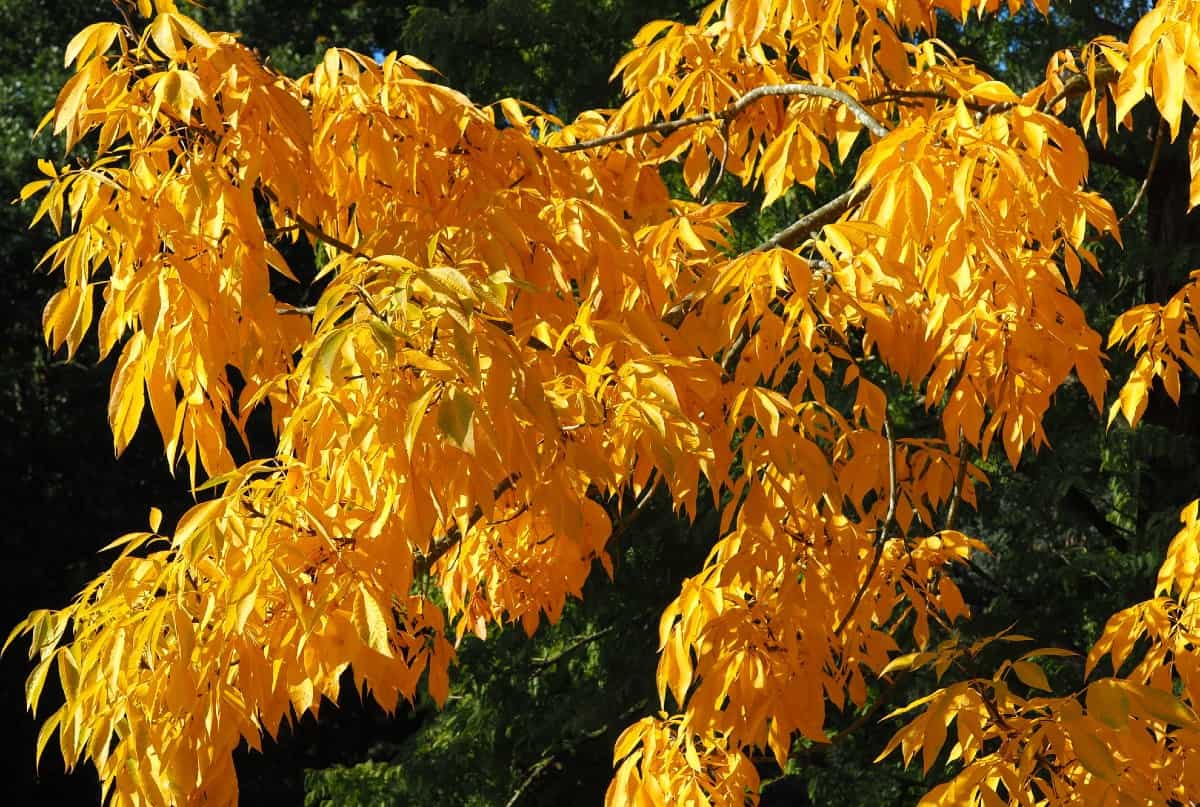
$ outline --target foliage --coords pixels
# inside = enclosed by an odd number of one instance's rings
[[[629,718],[651,708],[656,700],[652,676],[657,647],[656,617],[669,602],[679,581],[702,560],[706,551],[705,536],[715,528],[715,513],[709,513],[688,530],[671,516],[669,502],[663,496],[647,501],[635,527],[608,543],[616,570],[613,582],[595,574],[585,587],[583,600],[568,603],[559,623],[542,627],[532,639],[513,626],[481,642],[466,640],[459,649],[453,695],[434,721],[396,746],[373,749],[372,758],[389,760],[393,767],[335,768],[307,773],[306,801],[339,804],[357,797],[359,781],[382,775],[395,787],[383,803],[509,804],[560,804],[584,794],[602,794],[611,775],[611,746]],[[431,705],[426,697],[417,709],[422,713]],[[449,764],[455,765],[456,776],[444,775]]]
[[[98,22],[72,40],[65,59],[76,68],[44,124],[90,151],[73,165],[39,164],[43,177],[23,189],[62,235],[44,259],[67,280],[43,315],[47,340],[74,355],[96,318],[101,355],[121,346],[108,413],[119,453],[144,419],[158,427],[170,465],[184,464],[196,491],[213,491],[165,535],[155,508],[147,530],[115,540],[121,556],[64,610],[34,612],[13,634],[32,633],[31,709],[53,668],[66,698],[39,736],[38,753],[56,732],[67,765],[89,760],[118,804],[236,799],[232,750],[339,696],[345,675],[389,710],[423,692],[443,706],[455,652],[504,653],[508,641],[470,646],[507,623],[532,635],[542,622],[559,623],[597,565],[613,575],[613,544],[658,488],[687,516],[713,513],[702,565],[660,613],[656,713],[617,736],[609,803],[739,804],[758,797],[764,753],[785,773],[917,686],[884,753],[950,771],[922,803],[1186,802],[1200,796],[1189,752],[1197,745],[1200,666],[1194,646],[1200,515],[1188,505],[1148,600],[1112,615],[1077,670],[1070,650],[1037,645],[1006,627],[969,637],[962,575],[986,572],[983,543],[961,530],[960,503],[975,504],[988,470],[997,482],[1048,440],[1053,404],[1105,406],[1103,346],[1078,299],[1103,237],[1120,238],[1115,210],[1089,183],[1092,160],[1149,110],[1160,122],[1153,155],[1186,141],[1193,178],[1188,207],[1200,200],[1198,2],[1162,1],[1139,21],[1127,42],[1106,34],[1051,55],[1041,82],[1020,93],[933,36],[948,19],[998,13],[1000,1],[713,2],[692,23],[651,22],[616,66],[626,95],[621,107],[564,120],[508,98],[486,108],[436,82],[420,58],[328,50],[312,74],[289,80],[227,34],[210,32],[165,0],[138,0],[147,27]],[[1156,415],[1155,384],[1178,402],[1197,363],[1197,272],[1180,289],[1116,315],[1109,346],[1130,344],[1134,364],[1106,416],[1133,426]],[[749,250],[729,247],[736,202],[708,200],[732,176],[771,206],[852,163],[846,189]],[[269,455],[238,463],[252,412],[268,412],[277,438]],[[285,240],[314,249],[317,272],[301,281],[285,256]],[[676,163],[689,200],[663,178]]]

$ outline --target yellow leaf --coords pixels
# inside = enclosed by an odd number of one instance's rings
[[[117,457],[121,454],[131,441],[136,432],[145,403],[143,351],[146,340],[146,331],[138,331],[125,346],[113,376],[108,411],[109,421],[113,432]]]
[[[362,639],[370,648],[381,654],[390,658],[393,654],[390,645],[389,619],[372,594],[364,585],[360,585],[355,602],[352,620]]]
[[[1120,679],[1119,684],[1130,696],[1135,711],[1169,724],[1195,729],[1200,728],[1200,723],[1193,712],[1175,696],[1166,691]]]
[[[438,406],[437,424],[443,435],[459,448],[468,453],[474,453],[474,402],[471,397],[457,388],[452,387]]]
[[[1032,688],[1044,691],[1050,691],[1050,686],[1044,672],[1039,665],[1028,661],[1018,661],[1013,663],[1013,668],[1017,676],[1023,683]]]
[[[912,669],[918,669],[928,662],[936,658],[937,654],[928,652],[913,652],[915,653],[904,654],[893,659],[880,671],[880,677],[894,672]]]
[[[36,743],[35,764],[35,771],[40,763],[40,758],[48,741],[59,725],[64,713],[65,707],[61,707],[50,715],[40,728],[38,734]]]
[[[922,747],[923,770],[927,773],[940,753],[946,738],[948,724],[951,717],[947,712],[953,703],[953,699],[948,691],[943,691],[932,703],[923,717],[924,721],[925,735]]]
[[[970,89],[970,96],[976,100],[988,103],[1017,103],[1020,99],[1007,85],[999,81],[992,80],[979,83]]]
[[[343,348],[344,348],[351,330],[343,327],[335,330],[323,340],[311,364],[310,381],[314,386],[319,388],[336,383],[339,379],[335,378],[335,373],[339,372]]]
[[[183,547],[196,532],[209,525],[219,517],[226,504],[226,500],[218,498],[194,506],[187,511],[177,524],[174,536],[174,545]]]
[[[149,27],[149,34],[154,43],[161,53],[171,60],[179,60],[185,56],[185,47],[176,32],[175,28],[171,23],[171,15],[167,13],[159,13]]]
[[[64,54],[64,67],[68,67],[77,60],[82,67],[93,55],[102,56],[108,49],[120,31],[121,27],[118,23],[110,22],[103,22],[89,25],[73,37],[66,47]]]
[[[614,745],[613,764],[615,765],[630,754],[636,746],[640,744],[649,724],[649,718],[644,718],[624,729]]]
[[[1189,211],[1200,204],[1200,127],[1194,127],[1189,138],[1189,155],[1191,180],[1189,194]]]
[[[441,389],[439,384],[430,384],[408,405],[404,431],[405,450],[411,457],[419,430],[429,404],[433,397]]]
[[[421,271],[417,276],[433,289],[455,300],[479,303],[479,297],[475,292],[468,277],[456,268],[447,266],[437,266]]]
[[[449,679],[447,666],[436,658],[430,660],[428,682],[429,692],[440,709],[444,705],[449,695]]]
[[[1086,705],[1088,713],[1110,727],[1119,730],[1127,726],[1129,718],[1129,701],[1120,685],[1112,679],[1102,679],[1091,684],[1088,688],[1086,698]]]
[[[398,61],[414,69],[421,71],[438,73],[440,75],[440,71],[422,60],[414,56],[405,54],[398,57]]]
[[[1157,107],[1164,120],[1169,124],[1172,141],[1178,136],[1182,109],[1184,86],[1184,77],[1187,71],[1187,66],[1173,47],[1169,36],[1164,36],[1159,43],[1159,49],[1151,67],[1151,77],[1154,100]]]
[[[48,654],[36,665],[27,678],[25,684],[25,699],[30,712],[36,714],[37,707],[50,665],[55,661],[54,654]]]
[[[1081,721],[1072,721],[1064,724],[1080,763],[1091,773],[1101,780],[1111,783],[1118,781],[1119,774],[1111,753],[1105,744],[1096,736],[1088,725]]]
[[[238,601],[236,607],[236,616],[235,629],[238,634],[244,632],[245,626],[254,609],[257,600],[258,588],[256,584],[251,590],[244,594]]]
[[[304,678],[296,684],[288,686],[289,695],[297,713],[302,715],[308,711],[312,707],[314,700],[314,689],[312,680],[308,678]]]

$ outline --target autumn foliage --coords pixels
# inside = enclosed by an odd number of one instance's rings
[[[118,453],[147,418],[159,429],[169,465],[185,467],[201,501],[169,531],[153,509],[148,530],[119,538],[120,557],[65,609],[34,612],[13,634],[32,634],[31,708],[54,670],[66,700],[44,723],[37,752],[55,737],[68,765],[92,761],[115,805],[236,801],[232,750],[337,696],[343,671],[390,709],[422,687],[444,702],[457,642],[499,623],[553,621],[598,563],[611,571],[605,545],[655,489],[666,488],[680,513],[721,508],[710,555],[662,616],[658,684],[664,711],[630,725],[617,744],[608,804],[740,805],[758,794],[753,748],[786,762],[797,738],[827,742],[826,710],[865,702],[869,683],[910,668],[936,668],[941,688],[900,709],[892,751],[928,770],[947,749],[958,770],[924,804],[1179,804],[1200,800],[1200,591],[1200,516],[1189,506],[1151,598],[1113,616],[1089,658],[1077,691],[1053,694],[1037,659],[1064,651],[1023,647],[1016,632],[960,647],[948,629],[969,611],[947,570],[985,547],[954,527],[960,501],[972,504],[984,475],[968,460],[1001,450],[1012,463],[1047,442],[1042,420],[1062,384],[1078,378],[1099,408],[1106,400],[1105,343],[1072,295],[1100,237],[1120,239],[1113,207],[1088,187],[1089,159],[1081,134],[1114,134],[1140,103],[1154,103],[1174,139],[1189,109],[1200,113],[1200,1],[1161,0],[1124,43],[1108,36],[1050,57],[1043,82],[1020,96],[936,39],[938,18],[995,14],[1000,0],[717,0],[694,23],[650,22],[615,69],[625,103],[564,121],[514,99],[479,107],[416,58],[330,50],[309,76],[280,76],[230,34],[206,31],[165,0],[138,0],[144,31],[110,22],[85,27],[65,51],[75,70],[44,125],[89,149],[89,160],[51,166],[21,192],[61,234],[43,260],[66,281],[44,312],[48,342],[73,353],[95,325],[102,354],[120,350],[108,411]],[[1200,370],[1200,273],[1170,301],[1125,312],[1107,339],[1137,352],[1136,368],[1112,401],[1111,416],[1138,423],[1156,379],[1177,399],[1182,370]],[[706,201],[720,179],[734,175],[766,205],[850,163],[850,186],[758,247],[738,254],[728,246],[734,203]],[[883,378],[917,392],[937,428],[905,435],[892,424]],[[252,412],[266,408],[278,436],[274,453],[239,465],[233,458]],[[310,245],[320,266],[305,307],[279,244]],[[989,643],[1011,647],[1010,660],[986,678],[949,673]],[[678,162],[691,198],[673,198],[661,168]],[[1200,129],[1192,129],[1192,205],[1200,201]],[[1090,675],[1103,658],[1119,678]]]

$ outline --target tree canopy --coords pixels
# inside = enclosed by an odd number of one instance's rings
[[[1019,1],[713,2],[694,21],[649,23],[614,69],[625,94],[620,106],[567,119],[510,98],[484,107],[445,85],[421,58],[329,49],[311,74],[289,79],[232,35],[208,30],[166,0],[140,0],[122,21],[89,25],[66,48],[73,74],[44,123],[78,153],[21,190],[61,235],[42,260],[66,279],[42,318],[47,340],[73,355],[95,323],[101,356],[120,347],[108,412],[119,454],[145,419],[159,429],[170,468],[182,467],[201,500],[168,532],[151,508],[148,529],[115,540],[120,556],[66,608],[33,612],[12,634],[32,633],[31,709],[54,669],[66,700],[45,722],[37,752],[55,735],[67,765],[90,760],[116,804],[236,800],[232,751],[339,696],[344,673],[389,710],[423,690],[444,703],[457,646],[511,622],[530,634],[559,617],[598,567],[613,575],[611,550],[659,489],[685,517],[712,514],[706,557],[659,616],[658,713],[633,722],[617,741],[608,803],[741,804],[759,793],[759,752],[778,767],[877,718],[885,688],[914,675],[932,688],[891,712],[900,725],[881,757],[951,765],[927,803],[1179,803],[1200,798],[1194,761],[1200,681],[1193,586],[1200,564],[1196,503],[1185,507],[1149,599],[1112,614],[1073,680],[1045,672],[1070,649],[1024,644],[1037,624],[966,637],[960,573],[988,548],[965,527],[959,503],[987,506],[982,484],[1048,443],[1055,402],[1080,392],[1111,423],[1161,419],[1159,397],[1181,400],[1197,367],[1196,274],[1147,276],[1144,302],[1116,315],[1106,347],[1131,347],[1133,361],[1110,396],[1103,340],[1079,301],[1104,239],[1120,242],[1120,218],[1098,188],[1151,120],[1149,172],[1124,218],[1148,196],[1147,228],[1177,242],[1200,181],[1150,188],[1159,160],[1200,164],[1199,2],[1162,1],[1140,17],[1126,41],[1109,32],[1054,52],[1021,93],[960,51],[978,49],[968,17],[1031,12]],[[792,203],[802,188],[826,198],[755,245],[737,245],[738,192],[764,209]],[[270,417],[271,449],[256,453],[251,418]],[[831,732],[831,712],[849,709],[861,717]]]

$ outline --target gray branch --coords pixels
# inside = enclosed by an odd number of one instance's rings
[[[845,92],[834,88],[805,83],[789,83],[761,86],[749,91],[720,112],[711,112],[680,119],[643,125],[574,144],[558,147],[558,152],[567,153],[608,145],[642,135],[655,133],[667,135],[686,127],[710,122],[729,121],[735,118],[756,101],[766,97],[778,97],[803,96],[824,98],[846,106],[861,124],[877,137],[885,137],[890,131],[856,99]]]

